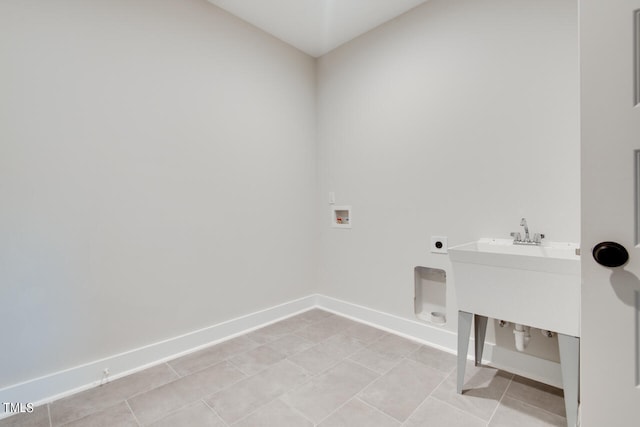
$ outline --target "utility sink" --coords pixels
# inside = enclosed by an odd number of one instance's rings
[[[449,253],[452,263],[458,310],[457,392],[463,394],[466,361],[471,327],[474,323],[475,365],[481,364],[488,318],[500,319],[558,333],[558,341],[568,427],[577,426],[579,385],[580,297],[580,258],[577,244],[553,242],[541,243],[542,235],[537,235],[534,241],[530,241],[526,221],[523,217],[521,225],[525,227],[525,241],[521,240],[519,233],[512,233],[514,240],[500,239],[484,239],[450,248]]]
[[[546,242],[539,245],[516,245],[509,239],[498,239],[484,238],[477,241],[449,248],[449,253],[452,263],[458,310],[530,326],[576,337],[580,337],[580,257],[578,253],[578,245],[574,243]]]

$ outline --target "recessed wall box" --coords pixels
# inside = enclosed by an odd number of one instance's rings
[[[352,228],[352,210],[351,206],[340,206],[332,205],[330,210],[331,216],[331,226],[337,228]]]
[[[415,278],[415,293],[414,304],[416,317],[420,320],[439,326],[446,324],[446,272],[441,269],[418,266],[414,268]]]

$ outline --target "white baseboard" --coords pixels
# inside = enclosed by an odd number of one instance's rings
[[[198,350],[205,347],[231,338],[310,309],[317,307],[426,344],[454,354],[457,348],[457,334],[444,329],[319,294],[314,294],[179,336],[132,350],[0,389],[0,402],[30,402],[39,405],[100,385],[103,367],[109,366],[111,381],[149,367]],[[560,364],[512,351],[486,343],[484,354],[486,363],[551,385],[561,387]],[[0,418],[11,414],[0,414]]]
[[[109,381],[114,380],[152,366],[195,351],[205,347],[234,337],[282,319],[310,309],[316,306],[316,295],[311,295],[299,299],[233,319],[195,331],[78,366],[13,385],[0,389],[0,402],[12,402],[33,403],[37,406],[99,385],[102,379],[103,368],[109,367],[110,372]],[[0,411],[0,419],[11,414],[5,414]]]
[[[417,321],[404,318],[359,305],[322,295],[316,295],[316,299],[318,307],[334,313],[396,334],[434,347],[455,354],[457,351],[457,334],[439,327],[430,325]]]

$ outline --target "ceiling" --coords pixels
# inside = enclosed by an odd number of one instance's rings
[[[348,41],[382,24],[427,1],[428,0],[207,0],[234,15],[314,57],[320,56]]]

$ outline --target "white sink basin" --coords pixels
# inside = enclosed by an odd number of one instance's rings
[[[450,248],[449,253],[452,262],[458,309],[467,312],[509,321],[569,335],[579,337],[580,303],[580,257],[576,254],[577,244],[571,243],[550,242],[537,246],[514,245],[510,239],[484,239]]]

